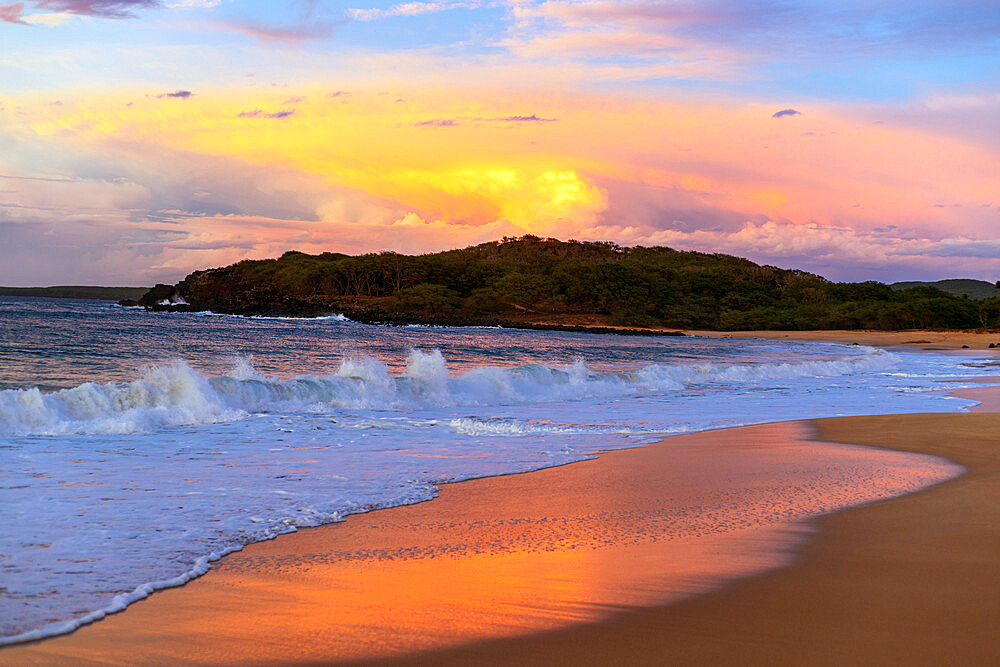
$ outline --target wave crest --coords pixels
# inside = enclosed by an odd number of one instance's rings
[[[652,364],[635,370],[604,373],[591,372],[581,360],[563,369],[534,363],[512,368],[485,366],[452,376],[440,350],[410,352],[404,373],[393,376],[384,362],[370,357],[346,357],[334,373],[323,376],[304,375],[288,379],[269,378],[254,370],[251,358],[237,358],[230,375],[206,378],[183,361],[145,369],[137,380],[125,383],[87,384],[48,393],[35,388],[0,391],[0,433],[15,435],[57,435],[75,433],[133,433],[173,426],[226,422],[244,418],[249,413],[280,411],[328,411],[340,409],[407,409],[454,406],[484,406],[528,402],[565,401],[646,391],[668,391],[712,383],[749,383],[805,377],[829,377],[887,370],[897,362],[894,354],[869,348],[858,354],[831,360],[771,363],[696,363]]]

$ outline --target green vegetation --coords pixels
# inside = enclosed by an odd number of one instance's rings
[[[907,289],[920,286],[932,286],[956,296],[979,300],[1000,296],[1000,291],[997,284],[971,279],[948,279],[931,282],[911,281],[893,283],[889,286],[897,290]]]
[[[149,288],[145,287],[114,287],[92,286],[53,286],[49,287],[0,287],[0,296],[19,296],[60,298],[117,300],[137,300],[145,294]]]
[[[312,255],[291,251],[273,260],[247,260],[227,267],[195,272],[175,287],[158,285],[141,302],[150,307],[203,310],[238,314],[313,315],[340,311],[358,320],[466,324],[574,323],[691,329],[739,330],[752,329],[843,329],[972,328],[997,325],[1000,312],[996,298],[981,302],[954,296],[929,285],[897,290],[879,282],[835,283],[810,273],[761,265],[729,255],[677,251],[663,247],[621,247],[609,242],[560,241],[528,236],[416,257],[387,252],[352,256],[330,253]],[[156,303],[180,295],[190,305],[160,306]]]

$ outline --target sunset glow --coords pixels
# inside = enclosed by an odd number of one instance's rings
[[[1000,11],[992,3],[882,3],[876,11],[864,3],[784,3],[747,14],[738,2],[411,2],[401,4],[203,2],[27,2],[0,6],[0,77],[4,82],[0,113],[0,284],[173,282],[194,269],[296,249],[308,252],[434,251],[523,233],[721,252],[851,280],[967,276],[995,280],[1000,270],[1000,55]]]

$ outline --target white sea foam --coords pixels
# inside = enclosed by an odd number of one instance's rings
[[[335,314],[331,315],[310,317],[268,316],[244,316],[249,319],[262,320],[293,321],[301,322],[302,321],[327,321],[348,322],[352,321],[343,314]],[[228,315],[232,317],[245,317],[238,315]]]
[[[370,357],[348,357],[332,375],[304,375],[288,379],[269,378],[256,371],[250,358],[237,358],[229,375],[207,378],[182,361],[146,369],[139,379],[124,383],[86,384],[45,394],[36,388],[0,390],[0,432],[12,435],[61,435],[73,433],[109,434],[147,432],[165,427],[226,422],[245,418],[248,413],[296,410],[319,412],[358,409],[418,409],[432,407],[488,406],[523,403],[540,403],[626,395],[643,391],[671,391],[717,383],[736,384],[800,378],[841,376],[890,368],[895,362],[894,354],[870,348],[857,355],[835,360],[745,364],[723,363],[693,363],[652,364],[629,371],[595,373],[581,361],[561,368],[532,364],[509,368],[486,366],[451,375],[441,351],[411,351],[403,373],[393,376],[385,363]]]
[[[86,384],[45,394],[36,388],[0,391],[0,432],[15,435],[58,435],[72,433],[133,433],[169,426],[216,423],[240,418],[246,414],[235,406],[227,405],[208,379],[191,369],[185,362],[179,362],[147,369],[140,379],[126,383]]]
[[[321,321],[353,322],[343,314],[335,314],[310,317],[304,316],[300,317],[280,316],[246,315],[219,313],[209,310],[202,311],[187,311],[171,312],[170,315],[183,315],[203,317],[215,317],[270,321],[283,321],[298,322]],[[183,301],[169,302],[165,300],[160,300],[159,305],[188,305]],[[123,309],[145,311],[145,306],[115,306]]]
[[[58,635],[69,633],[84,625],[98,621],[109,615],[123,611],[131,604],[147,597],[155,591],[180,586],[206,573],[210,568],[210,564],[228,554],[243,549],[241,545],[198,558],[194,566],[183,574],[154,582],[143,583],[130,592],[115,595],[107,606],[68,620],[52,623],[14,635],[0,637],[0,646],[32,641]]]
[[[601,424],[563,424],[547,422],[518,420],[509,418],[480,418],[471,416],[449,420],[449,425],[455,432],[472,436],[501,436],[505,437],[534,436],[599,435],[648,435],[652,433],[665,433],[662,427],[651,429],[632,426]],[[681,429],[668,431],[680,433]]]

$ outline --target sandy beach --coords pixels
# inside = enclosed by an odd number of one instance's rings
[[[684,333],[695,336],[734,338],[761,338],[777,340],[826,341],[848,344],[857,343],[863,345],[886,347],[902,346],[928,350],[943,349],[961,349],[966,347],[973,350],[981,350],[990,349],[989,344],[1000,345],[1000,333],[969,331],[936,331],[920,330],[898,331],[856,330],[775,331],[766,331],[762,330],[725,332],[701,330],[689,330]]]
[[[531,473],[446,485],[435,501],[350,517],[346,523],[306,530],[251,546],[218,562],[207,575],[179,589],[167,590],[74,634],[0,651],[2,664],[323,663],[334,661],[421,664],[736,664],[994,664],[1000,657],[1000,583],[994,571],[1000,535],[1000,414],[978,413],[839,418],[734,429],[673,437],[668,444],[603,454],[599,459]],[[704,535],[746,515],[726,514],[724,503],[685,539],[656,540],[668,519],[656,510],[665,504],[700,508],[711,500],[697,494],[709,478],[746,507],[748,484],[762,493],[755,502],[785,501],[790,516],[832,491],[819,469],[842,464],[854,447],[818,447],[812,439],[942,456],[969,469],[966,474],[923,491],[812,519],[807,523],[762,521],[718,538]],[[820,486],[774,492],[783,465],[814,467],[797,471]]]
[[[812,341],[822,341],[883,347],[906,347],[931,350],[961,349],[966,347],[972,350],[988,350],[990,343],[1000,347],[1000,332],[969,330],[868,330],[864,329],[848,330],[755,330],[725,331],[688,329],[682,331],[685,335],[724,338],[759,338],[777,340]],[[591,327],[610,330],[625,330],[629,328],[614,324],[607,320],[580,316],[567,316],[559,318],[548,318],[535,324],[559,326]],[[666,328],[658,330],[672,333],[682,330]]]
[[[962,477],[914,494],[822,517],[813,523],[818,530],[792,566],[736,583],[718,592],[665,607],[637,610],[608,622],[515,641],[491,643],[395,663],[475,664],[479,659],[492,664],[515,664],[526,661],[560,664],[626,664],[993,665],[1000,659],[1000,581],[996,573],[996,555],[1000,542],[1000,414],[981,413],[964,415],[920,414],[816,420],[817,438],[935,454],[963,463],[969,470]]]

